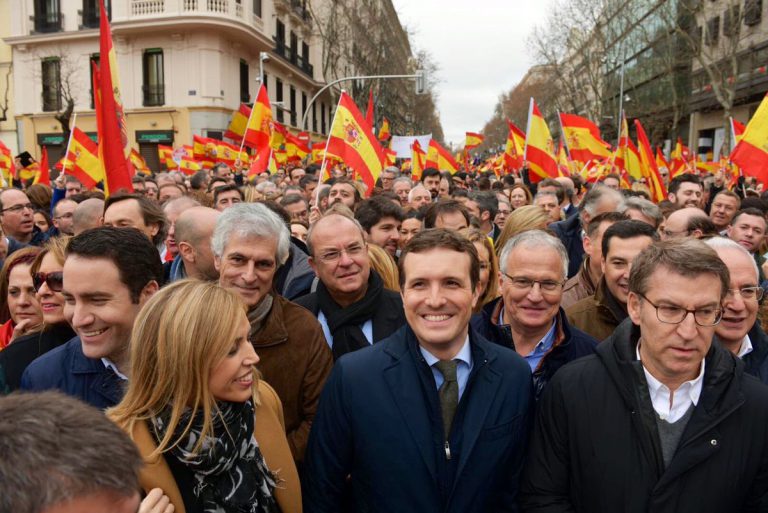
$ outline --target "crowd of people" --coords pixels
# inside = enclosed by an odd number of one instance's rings
[[[327,180],[316,166],[293,166],[249,180],[240,169],[221,164],[188,176],[173,171],[133,177],[133,193],[86,190],[74,176],[57,176],[52,186],[18,184],[0,191],[0,482],[0,513],[109,511],[150,513],[287,512],[681,512],[768,512],[768,346],[762,302],[768,274],[768,201],[751,182],[729,191],[722,176],[681,173],[667,180],[668,198],[656,205],[641,184],[622,190],[620,176],[609,174],[592,183],[566,176],[531,183],[526,176],[425,169],[417,181],[397,167],[384,168],[371,191],[342,166],[334,166]]]

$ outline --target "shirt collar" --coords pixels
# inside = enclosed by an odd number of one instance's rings
[[[705,360],[702,360],[698,376],[692,380],[684,382],[674,393],[680,392],[687,393],[692,403],[696,406],[700,397],[702,388],[705,369]],[[653,376],[643,364],[643,370],[648,384],[651,397],[657,396],[661,390],[669,388]],[[642,363],[639,351],[640,343],[637,344],[636,351],[637,360]]]
[[[536,345],[531,353],[531,354],[544,353],[550,350],[554,344],[555,339],[556,327],[556,320],[553,320],[552,325],[548,331],[540,341]]]
[[[747,334],[742,341],[740,348],[737,355],[740,358],[742,358],[753,351],[753,346],[750,339],[749,335]]]
[[[472,364],[471,351],[469,340],[469,336],[468,334],[463,345],[459,352],[453,358],[453,360],[458,360],[464,363],[471,368]],[[419,345],[419,349],[427,364],[431,367],[440,360],[432,354],[426,349],[423,346]]]
[[[127,381],[128,377],[119,371],[117,367],[113,362],[106,358],[101,358],[102,362],[106,368],[111,370],[121,379]]]

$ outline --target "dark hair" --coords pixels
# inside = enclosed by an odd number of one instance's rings
[[[81,185],[82,186],[83,185],[81,181],[76,177],[72,175],[67,174],[66,176],[65,174],[65,183],[77,183]]]
[[[36,393],[18,392],[0,398],[0,505],[0,512],[39,512],[80,497],[101,492],[111,492],[120,497],[132,497],[139,489],[138,475],[144,463],[138,450],[127,434],[98,410],[74,398],[54,391]]]
[[[585,230],[588,237],[592,238],[596,233],[600,225],[605,222],[609,222],[612,224],[630,219],[626,213],[612,211],[599,214],[590,220]]]
[[[611,239],[615,238],[624,239],[629,239],[642,236],[649,237],[654,241],[659,241],[659,235],[655,228],[647,223],[632,219],[620,221],[615,223],[606,230],[603,235],[601,246],[603,256],[607,257],[609,250]]]
[[[203,190],[208,180],[208,172],[204,170],[199,170],[193,174],[190,178],[190,185],[191,189],[196,190]]]
[[[670,272],[689,278],[694,278],[704,274],[710,274],[719,278],[721,283],[721,290],[720,299],[722,300],[728,292],[730,280],[728,268],[713,249],[700,240],[691,238],[684,238],[657,242],[644,249],[634,260],[629,278],[629,291],[643,295],[647,294],[648,280],[657,269],[666,274]]]
[[[67,248],[67,256],[76,256],[91,259],[109,259],[118,269],[121,282],[129,289],[132,302],[138,304],[141,293],[148,283],[154,281],[161,285],[163,278],[163,267],[157,250],[142,232],[134,228],[118,228],[104,226],[87,230],[71,239]]]
[[[557,198],[558,204],[562,204],[565,199],[565,192],[563,184],[552,178],[547,178],[538,183],[537,188],[537,194],[544,187],[554,187]]]
[[[700,178],[694,174],[690,173],[685,173],[675,177],[669,182],[668,189],[668,194],[677,194],[677,192],[680,188],[683,183],[693,183],[702,187],[702,183]]]
[[[330,191],[335,185],[340,184],[344,184],[348,185],[353,188],[354,193],[354,197],[355,203],[359,202],[361,199],[360,191],[359,190],[355,183],[351,180],[343,178],[339,178],[335,179],[331,179],[330,186],[328,189],[330,196]]]
[[[291,168],[288,172],[288,174],[289,178],[293,179],[293,178],[292,174],[294,170],[299,169],[305,172],[305,173],[304,177],[306,174],[306,170],[304,170],[304,168],[300,166],[298,166]]]
[[[424,220],[425,228],[435,228],[435,223],[439,217],[445,214],[457,212],[461,213],[466,220],[468,227],[470,224],[470,215],[466,207],[457,200],[448,199],[444,199],[431,204],[426,211]]]
[[[474,290],[478,283],[480,274],[478,253],[473,243],[465,237],[457,232],[445,229],[436,229],[434,228],[421,231],[414,236],[403,249],[398,262],[399,272],[399,281],[400,287],[402,290],[406,281],[406,276],[404,264],[407,256],[411,253],[417,254],[426,252],[436,248],[452,250],[456,252],[469,254],[470,258],[470,280],[473,290]]]
[[[481,192],[474,192],[469,195],[469,199],[477,203],[480,212],[486,211],[490,213],[490,222],[492,222],[498,212],[498,199],[495,193],[486,191]]]
[[[426,168],[422,171],[421,182],[423,183],[426,178],[433,177],[437,176],[438,178],[442,178],[442,176],[439,170],[435,168],[430,167]]]
[[[291,215],[283,206],[276,202],[272,200],[265,200],[258,203],[261,203],[268,208],[278,216],[284,223],[288,228],[290,234]]]
[[[285,195],[280,199],[279,204],[283,207],[289,206],[297,203],[302,202],[308,207],[308,202],[302,195],[298,194],[289,194]]]
[[[50,214],[44,209],[43,209],[37,208],[39,209],[35,209],[34,214],[39,214],[43,215],[49,227],[49,229],[54,226],[53,225],[52,220]],[[61,198],[63,199],[61,200],[65,199],[67,198]]]
[[[756,209],[762,212],[762,215],[765,215],[768,211],[768,202],[760,198],[754,197],[747,197],[742,200],[740,206],[740,210],[749,209]]]
[[[759,217],[765,221],[765,213],[759,209],[751,207],[746,207],[748,208],[743,208],[737,212],[734,216],[731,221],[731,226],[735,225],[739,217],[743,215],[749,215]]]
[[[370,232],[371,228],[387,217],[391,217],[400,222],[404,219],[404,215],[400,206],[394,204],[392,200],[379,196],[375,196],[360,203],[355,212],[355,219],[359,222],[366,232]]]
[[[602,182],[609,178],[617,180],[620,184],[621,181],[621,177],[618,174],[614,173],[609,173],[600,180]]]
[[[423,222],[424,218],[424,211],[411,208],[405,211],[403,221],[409,219],[416,219]]]
[[[133,176],[131,180],[132,184],[145,184],[146,180],[144,176],[143,176],[139,174]]]
[[[0,309],[0,322],[4,323],[11,318],[10,312],[8,308],[7,300],[10,274],[14,267],[18,265],[32,265],[36,257],[43,248],[32,246],[28,246],[17,250],[6,257],[0,272]]]
[[[163,241],[166,235],[167,223],[165,215],[160,206],[154,201],[140,194],[118,194],[111,195],[105,200],[104,211],[105,215],[109,207],[119,202],[133,199],[137,201],[143,220],[144,224],[148,226],[152,224],[158,225],[158,231],[152,239],[152,243],[156,245]]]
[[[232,191],[237,191],[239,195],[241,201],[244,201],[244,194],[238,186],[234,184],[229,184],[227,185],[219,186],[213,189],[213,198],[214,206],[217,202],[218,198],[222,193]]]
[[[702,214],[693,216],[688,219],[686,230],[689,234],[697,230],[701,232],[702,237],[711,237],[720,235],[712,220],[707,215],[702,213]]]
[[[299,180],[299,185],[302,189],[306,189],[309,184],[312,183],[318,184],[320,179],[315,175],[310,173],[309,169],[305,169],[306,174]]]
[[[221,169],[229,169],[229,167],[226,163],[222,162],[219,162],[212,166],[211,171],[212,176],[217,176],[216,173]]]

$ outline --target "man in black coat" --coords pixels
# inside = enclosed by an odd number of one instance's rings
[[[400,294],[386,289],[381,278],[371,267],[362,226],[354,219],[338,214],[330,214],[317,221],[308,234],[307,245],[310,252],[309,264],[320,279],[317,291],[297,299],[296,303],[310,310],[318,319],[335,360],[344,354],[368,346],[389,336],[406,323]]]
[[[550,383],[541,400],[521,491],[522,511],[573,512],[692,512],[703,513],[768,511],[768,389],[751,376],[745,375],[741,360],[711,340],[722,313],[720,305],[729,288],[729,271],[711,248],[696,240],[657,242],[639,254],[632,268],[628,306],[629,316],[608,339],[598,346],[597,355],[584,358],[561,369]]]
[[[533,374],[534,390],[537,398],[558,369],[572,360],[594,353],[597,340],[570,325],[560,305],[568,262],[567,253],[559,239],[541,230],[530,230],[517,235],[508,241],[501,250],[500,261],[500,285],[501,297],[487,304],[482,311],[472,317],[471,323],[478,333],[492,341],[515,350],[527,361]]]

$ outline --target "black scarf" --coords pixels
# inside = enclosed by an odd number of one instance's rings
[[[244,403],[218,402],[218,410],[213,415],[213,434],[204,441],[198,454],[193,454],[192,450],[200,438],[203,422],[202,411],[198,412],[189,431],[169,453],[187,466],[193,473],[196,484],[193,491],[195,496],[201,499],[205,513],[273,513],[279,511],[273,495],[277,478],[267,467],[253,434],[255,418],[253,404],[248,401]],[[171,410],[168,408],[160,414],[152,417],[155,438],[159,441],[165,436]],[[182,416],[172,438],[176,441],[191,417],[188,409]]]
[[[383,282],[376,272],[371,268],[366,293],[362,299],[348,306],[343,308],[334,301],[324,284],[320,281],[317,290],[319,308],[325,316],[333,339],[332,351],[334,360],[347,353],[369,346],[368,342],[359,326],[371,319],[380,303],[383,291]]]

